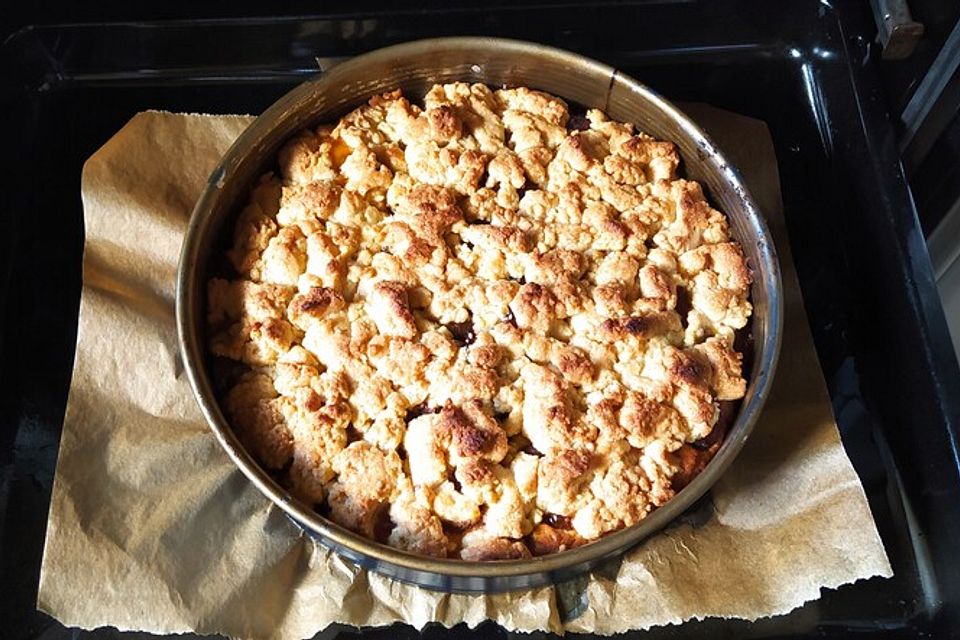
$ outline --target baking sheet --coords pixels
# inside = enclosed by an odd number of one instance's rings
[[[785,290],[785,331],[781,363],[768,404],[743,452],[712,491],[712,507],[654,537],[625,555],[623,561],[564,587],[486,596],[442,594],[404,585],[354,567],[314,543],[254,489],[223,453],[201,418],[179,360],[174,323],[174,282],[180,243],[192,206],[221,154],[250,121],[249,117],[184,115],[153,112],[138,114],[86,163],[82,182],[86,230],[84,277],[76,362],[62,437],[41,575],[39,607],[68,625],[89,628],[105,625],[163,633],[194,631],[242,637],[303,638],[335,622],[360,625],[478,622],[490,618],[510,629],[610,633],[710,616],[752,619],[787,612],[832,586],[892,573],[860,485],[841,444],[811,340],[785,233],[773,149],[764,123],[704,106],[688,105],[684,109],[708,130],[742,173],[771,226],[782,261]]]

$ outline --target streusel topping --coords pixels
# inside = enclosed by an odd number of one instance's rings
[[[730,237],[726,217],[708,204],[698,183],[679,178],[677,149],[593,110],[572,117],[565,102],[543,92],[458,83],[432,87],[419,107],[396,91],[375,97],[336,123],[300,133],[279,152],[278,172],[263,176],[238,219],[228,257],[237,274],[209,281],[210,349],[214,355],[242,362],[249,369],[224,396],[222,406],[243,444],[297,497],[352,531],[415,553],[472,560],[519,558],[561,551],[638,522],[691,480],[718,446],[721,402],[740,399],[746,391],[734,334],[748,323],[750,277],[741,248]]]

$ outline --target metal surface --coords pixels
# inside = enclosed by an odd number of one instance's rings
[[[902,156],[908,175],[913,174],[943,131],[960,110],[960,22],[958,22],[947,38],[942,48],[912,95],[901,116],[904,127],[899,143]]]
[[[950,330],[955,352],[960,359],[960,200],[958,198],[928,238],[928,245],[931,260]]]
[[[743,446],[766,398],[779,352],[782,315],[779,266],[766,225],[736,171],[698,127],[663,98],[609,66],[561,50],[523,42],[489,38],[451,38],[420,41],[379,50],[338,65],[323,77],[305,83],[276,102],[240,136],[215,170],[194,211],[184,240],[178,277],[177,322],[184,363],[202,411],[227,452],[248,477],[269,498],[330,547],[366,568],[431,588],[455,591],[496,591],[531,587],[568,578],[622,552],[661,528],[690,507],[715,482]],[[228,228],[254,179],[270,165],[281,144],[304,126],[334,120],[372,95],[400,86],[408,96],[422,96],[432,84],[459,80],[535,87],[588,107],[603,108],[613,119],[633,122],[652,136],[677,142],[688,176],[703,183],[714,204],[729,215],[733,236],[741,242],[755,273],[753,289],[755,358],[742,408],[719,452],[705,470],[675,497],[638,524],[574,550],[527,560],[477,563],[451,559],[432,559],[378,544],[332,523],[297,501],[265,473],[240,445],[217,404],[205,363],[204,300],[207,261],[220,236]]]
[[[885,60],[901,60],[910,56],[924,33],[924,25],[913,20],[909,7],[906,0],[871,0],[871,5],[877,26],[877,39],[882,48],[881,58]]]

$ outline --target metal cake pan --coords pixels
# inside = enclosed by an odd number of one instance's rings
[[[300,85],[273,104],[240,135],[213,172],[193,212],[184,238],[177,278],[176,315],[182,359],[199,406],[224,450],[262,493],[322,543],[361,566],[405,582],[447,591],[492,592],[528,588],[565,580],[627,550],[668,524],[704,495],[735,458],[753,428],[769,392],[780,349],[783,308],[779,263],[765,222],[738,173],[700,128],[661,96],[613,68],[573,53],[528,42],[493,38],[462,37],[423,40],[380,49],[342,63],[321,76]],[[741,243],[753,273],[751,297],[754,309],[751,327],[754,351],[746,395],[722,446],[703,472],[668,502],[639,523],[578,548],[532,559],[478,562],[428,558],[377,543],[336,525],[294,498],[267,474],[241,445],[224,416],[214,393],[205,346],[205,294],[209,259],[234,220],[252,183],[272,166],[281,144],[304,127],[335,120],[373,95],[400,87],[411,98],[422,97],[433,84],[458,81],[479,82],[494,86],[524,86],[542,90],[589,108],[601,108],[614,120],[630,122],[654,137],[675,142],[680,153],[685,177],[701,182],[711,203],[728,215],[733,237]]]

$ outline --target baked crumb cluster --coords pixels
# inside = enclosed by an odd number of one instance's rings
[[[493,90],[483,85],[458,83],[432,87],[420,107],[396,91],[373,98],[335,124],[300,133],[279,153],[279,175],[264,175],[238,219],[229,258],[238,276],[209,281],[210,350],[250,368],[224,396],[222,406],[242,442],[293,494],[352,531],[415,553],[472,560],[528,557],[568,549],[635,523],[671,498],[706,462],[721,401],[740,399],[746,391],[734,334],[748,323],[750,278],[741,248],[730,239],[726,217],[708,204],[698,183],[677,178],[678,154],[673,144],[653,139],[594,110],[572,118],[562,99],[524,88]]]

